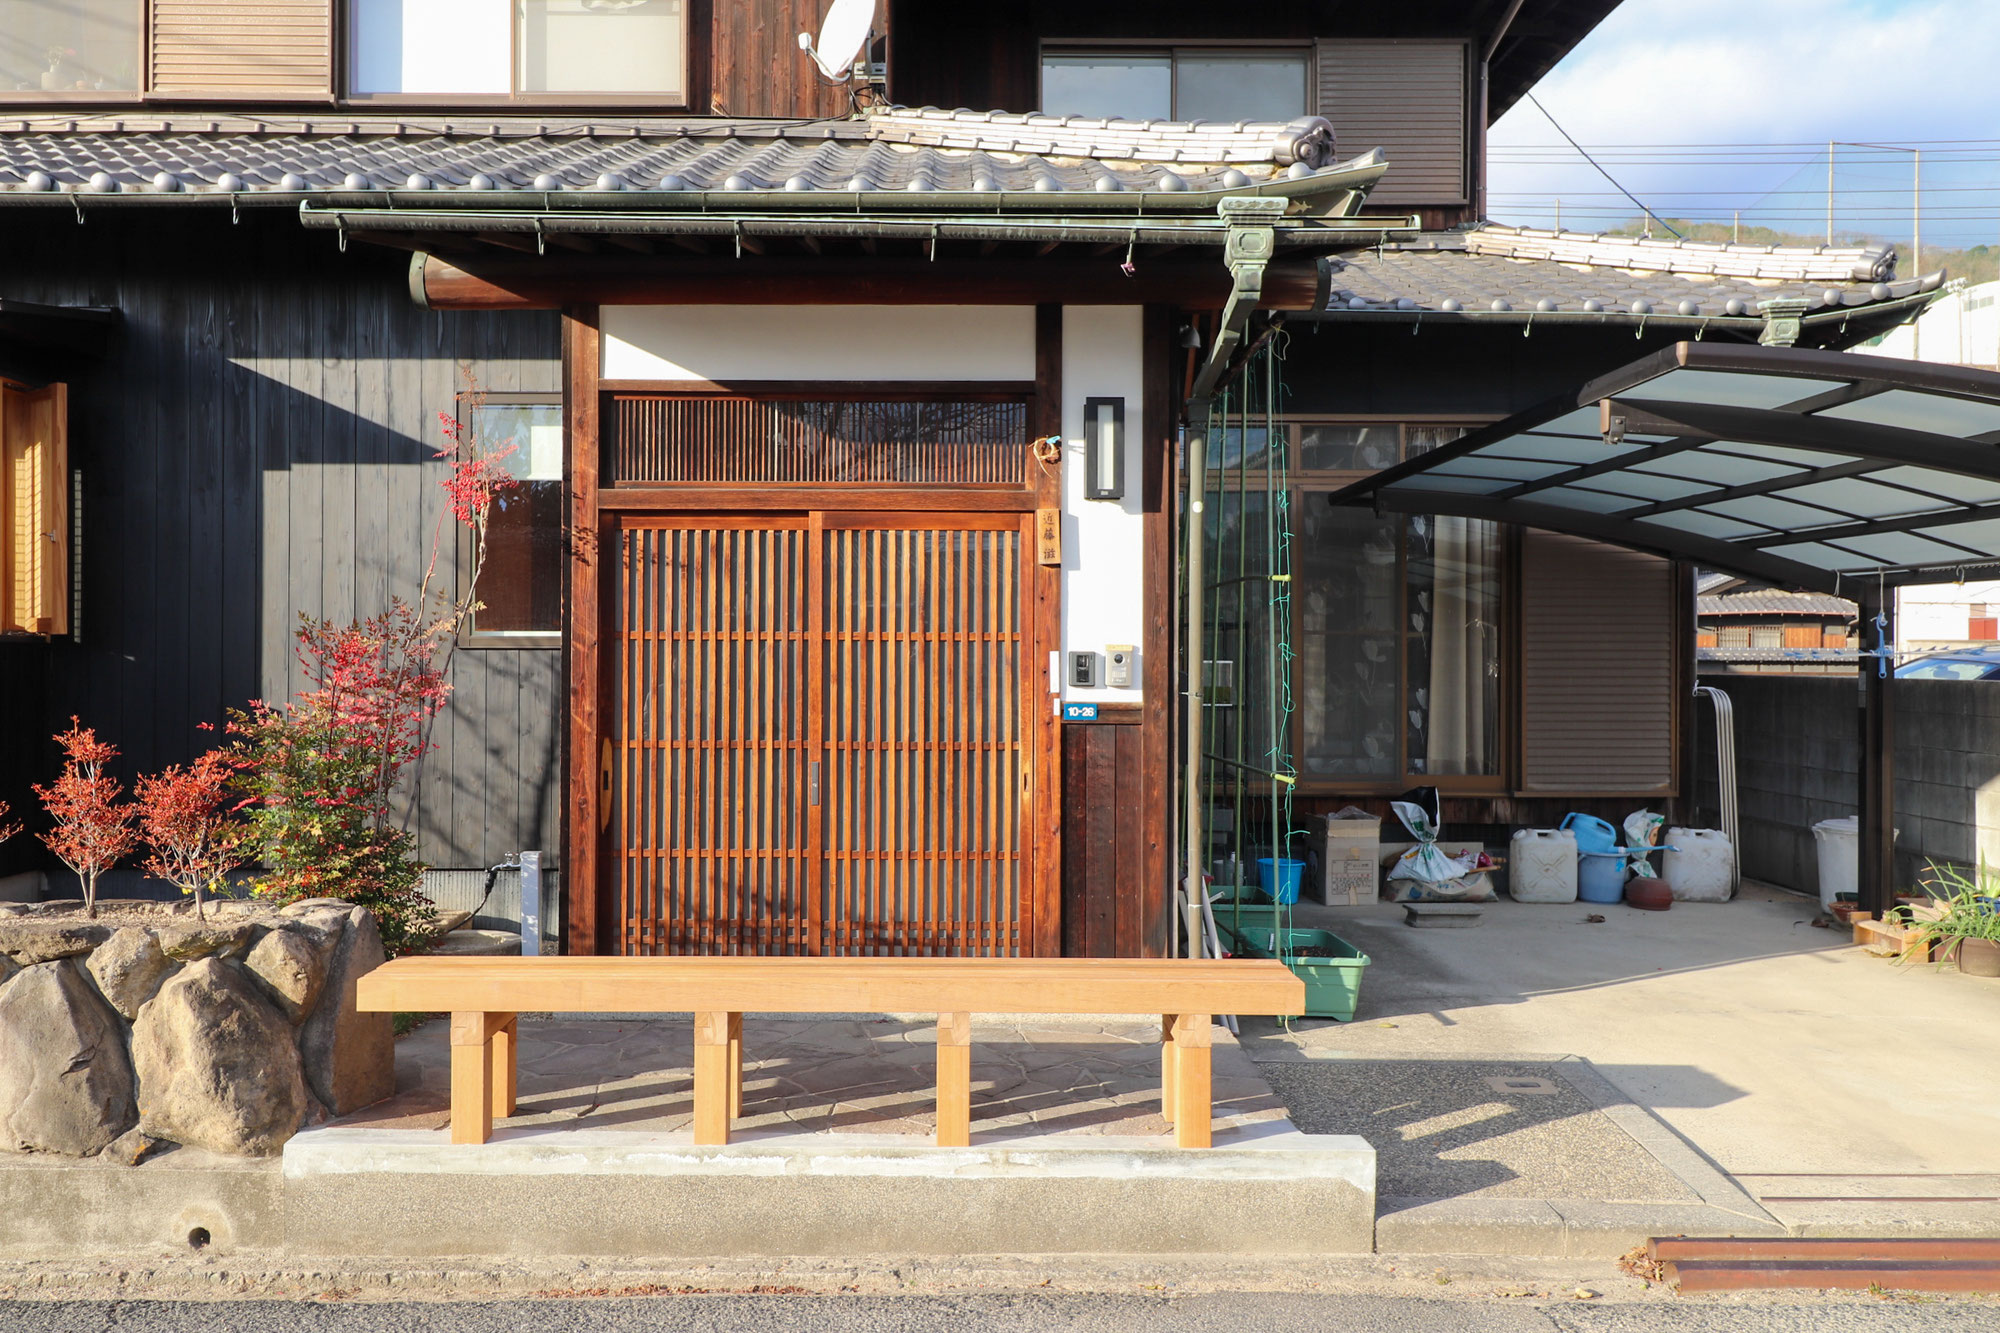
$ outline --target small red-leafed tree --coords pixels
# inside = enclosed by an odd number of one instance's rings
[[[133,808],[120,802],[124,787],[106,772],[106,765],[119,754],[116,747],[100,740],[73,715],[71,729],[54,737],[67,756],[61,772],[52,785],[32,787],[54,824],[41,838],[80,881],[87,915],[95,919],[97,886],[100,876],[133,848],[137,838],[131,824]]]
[[[152,851],[142,868],[192,896],[197,919],[205,919],[204,896],[224,889],[229,874],[250,859],[248,829],[235,810],[239,803],[230,792],[235,766],[223,751],[210,751],[186,767],[172,765],[156,776],[141,776],[134,786],[140,833]]]
[[[10,808],[7,802],[0,800],[0,843],[4,843],[20,833],[23,827],[18,821],[9,822]]]

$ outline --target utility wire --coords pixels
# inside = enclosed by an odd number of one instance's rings
[[[1647,208],[1578,144],[1531,93],[1526,93],[1527,98],[1574,149],[1628,199],[1644,216],[1651,218],[1655,215]],[[1686,239],[1683,235],[1663,220],[1659,223],[1678,239]]]

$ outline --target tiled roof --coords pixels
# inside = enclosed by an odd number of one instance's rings
[[[1792,592],[1766,589],[1697,597],[1697,614],[1702,616],[1801,615],[1853,618],[1857,613],[1856,604],[1849,600],[1815,592]]]
[[[1680,244],[1600,238],[1599,256],[1626,262],[1580,263],[1581,245],[1560,251],[1571,258],[1533,252],[1556,247],[1524,244],[1522,232],[1489,226],[1469,233],[1434,233],[1348,255],[1334,262],[1328,312],[1415,312],[1524,319],[1550,315],[1702,320],[1761,319],[1760,306],[1775,300],[1798,301],[1807,316],[1869,307],[1938,290],[1945,275],[1895,280],[1893,250],[1826,252],[1815,257],[1816,268],[1763,247],[1712,246],[1698,249]],[[1841,268],[1849,277],[1751,277],[1740,272],[1760,260],[1815,273]]]
[[[665,118],[587,121],[488,117],[419,120],[338,116],[291,118],[112,116],[0,120],[0,202],[69,193],[158,197],[273,196],[288,203],[315,192],[822,191],[1177,193],[1250,188],[1264,183],[1308,180],[1333,162],[1331,125],[1315,117],[1284,123],[1176,124],[895,108],[859,119],[806,122]]]
[[[1490,224],[1465,234],[1470,253],[1504,258],[1546,260],[1589,268],[1606,267],[1630,270],[1785,281],[1876,282],[1895,275],[1895,250],[1886,244],[1863,247],[1788,247],[1550,231]]]

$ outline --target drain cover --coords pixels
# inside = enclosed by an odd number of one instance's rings
[[[1558,1094],[1559,1090],[1554,1082],[1546,1078],[1519,1076],[1500,1076],[1485,1079],[1486,1083],[1496,1092],[1501,1094],[1545,1096]]]

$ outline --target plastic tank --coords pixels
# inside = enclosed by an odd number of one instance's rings
[[[1612,852],[1579,852],[1578,896],[1581,900],[1601,904],[1619,903],[1622,899],[1626,877],[1626,858],[1622,851]]]
[[[1575,835],[1567,830],[1551,829],[1518,829],[1510,838],[1509,876],[1510,890],[1516,901],[1539,903],[1572,903],[1578,898],[1578,851]]]
[[[1666,840],[1669,845],[1663,856],[1661,877],[1676,901],[1725,902],[1731,898],[1734,884],[1734,851],[1726,835],[1719,830],[1674,827],[1667,830]]]

